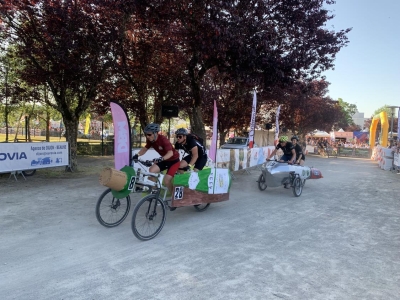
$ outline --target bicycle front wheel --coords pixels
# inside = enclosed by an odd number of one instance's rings
[[[262,174],[261,173],[258,180],[258,184],[259,190],[263,191],[264,190],[268,187],[267,186],[264,175]]]
[[[122,223],[127,216],[129,212],[131,203],[129,194],[126,198],[119,199],[112,196],[111,189],[106,189],[99,198],[97,202],[96,209],[96,217],[100,224],[106,227],[114,227]]]
[[[133,234],[140,240],[144,241],[149,240],[157,236],[162,229],[165,223],[166,217],[166,211],[164,202],[159,198],[155,195],[148,195],[140,200],[136,205],[133,212],[131,226]]]

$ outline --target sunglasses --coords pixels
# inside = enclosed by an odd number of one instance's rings
[[[177,135],[178,140],[179,139],[182,139],[184,137],[181,135]]]
[[[148,133],[150,134],[146,134],[146,136],[150,136],[149,137],[153,135],[152,133]]]

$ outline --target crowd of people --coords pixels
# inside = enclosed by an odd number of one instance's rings
[[[321,148],[333,147],[334,148],[340,147],[351,148],[368,148],[370,147],[368,143],[366,142],[362,142],[339,140],[332,141],[331,139],[325,138],[313,138],[309,137],[307,140],[307,144],[313,146],[317,146]]]

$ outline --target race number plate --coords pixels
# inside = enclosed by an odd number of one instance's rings
[[[129,183],[128,188],[128,190],[131,190],[129,191],[133,190],[134,184],[135,186],[136,178],[135,176],[132,176]]]
[[[179,200],[183,199],[183,193],[184,187],[182,186],[178,186],[174,188],[174,200]]]

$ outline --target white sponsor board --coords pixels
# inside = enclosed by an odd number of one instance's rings
[[[46,168],[50,167],[65,166],[69,164],[68,146],[67,142],[45,142],[41,143],[0,143],[0,173],[25,170],[34,169]]]

